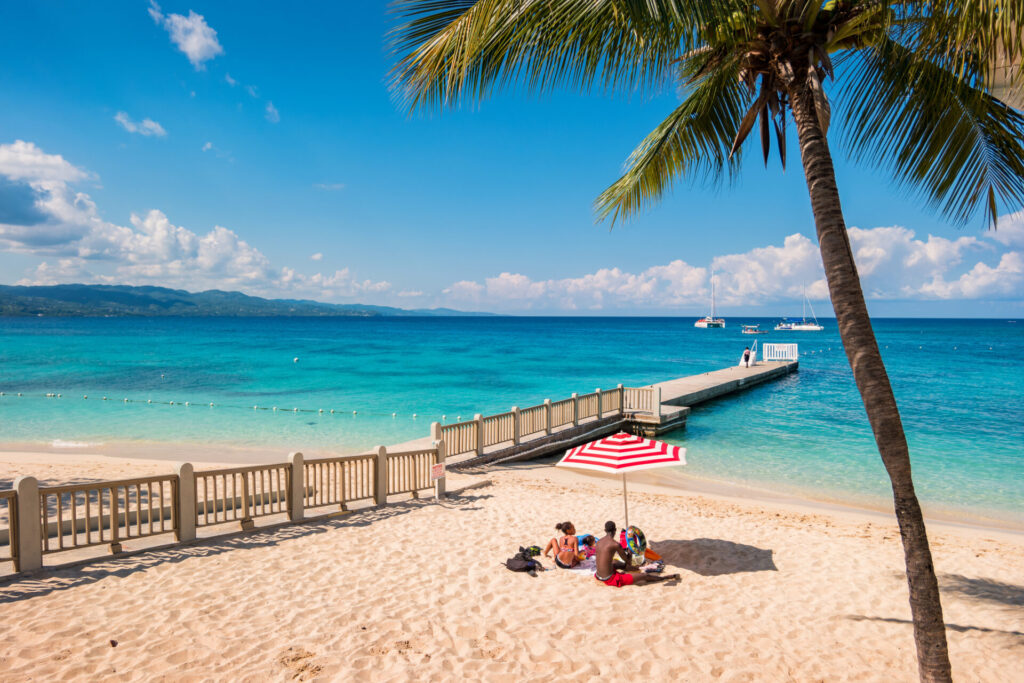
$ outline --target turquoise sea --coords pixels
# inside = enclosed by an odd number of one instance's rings
[[[241,446],[317,452],[349,452],[426,436],[431,421],[491,413],[621,384],[635,386],[733,365],[751,338],[740,334],[739,324],[759,322],[768,330],[775,321],[731,317],[725,330],[697,330],[691,318],[477,318],[185,319],[0,319],[0,444],[74,449],[81,444],[137,447],[141,456],[150,442]],[[1024,369],[1018,360],[1024,347],[1024,321],[880,319],[875,327],[902,413],[911,448],[915,480],[927,510],[1024,526]],[[824,319],[825,332],[761,334],[759,341],[800,343],[800,371],[789,378],[694,409],[685,429],[664,438],[688,448],[687,474],[805,497],[884,507],[890,491],[833,322]]]

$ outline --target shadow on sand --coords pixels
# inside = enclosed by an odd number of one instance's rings
[[[993,579],[977,578],[953,574],[944,574],[939,577],[940,590],[944,593],[954,594],[965,598],[996,603],[1012,607],[1024,607],[1024,586],[1001,582]]]
[[[660,540],[652,543],[653,549],[663,556],[666,563],[686,569],[703,576],[714,576],[747,572],[778,571],[773,560],[773,551],[752,546],[719,539],[698,538],[690,540]]]
[[[439,506],[456,511],[470,511],[480,509],[476,502],[492,497],[488,494],[461,494],[455,493],[439,502],[432,499],[416,499],[393,503],[381,508],[368,508],[354,511],[342,517],[314,519],[303,523],[278,525],[204,539],[182,545],[165,546],[149,550],[143,550],[119,556],[94,560],[68,567],[49,567],[36,574],[24,576],[15,575],[9,580],[0,583],[0,604],[15,602],[97,582],[111,576],[124,577],[162,564],[182,562],[192,558],[219,555],[233,550],[275,546],[285,541],[310,536],[348,527],[362,527],[390,518],[410,513],[429,506]]]
[[[997,629],[979,626],[967,626],[947,622],[945,625],[947,630],[964,633],[965,632],[976,632],[1008,635],[1018,639],[1024,639],[1024,632],[1012,630],[1007,630]],[[873,617],[861,615],[847,615],[847,618],[854,621],[875,621],[912,626],[913,622],[911,620],[885,617]]]

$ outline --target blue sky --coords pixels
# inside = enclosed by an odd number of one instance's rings
[[[741,180],[731,187],[677,186],[669,199],[626,225],[595,224],[591,202],[617,175],[630,151],[678,100],[675,90],[625,97],[565,92],[542,97],[508,91],[472,109],[409,117],[388,92],[387,10],[383,3],[191,3],[5,3],[0,14],[0,283],[106,282],[240,290],[264,296],[547,314],[705,313],[712,266],[717,274],[719,305],[724,315],[781,315],[798,311],[802,288],[828,311],[806,189],[791,136],[789,170],[747,154]],[[1024,214],[1006,216],[994,235],[980,221],[960,230],[894,189],[887,175],[847,163],[837,148],[837,171],[845,212],[872,312],[878,315],[1024,315]]]

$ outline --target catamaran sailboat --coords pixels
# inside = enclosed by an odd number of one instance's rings
[[[715,318],[715,280],[713,272],[711,279],[711,314],[696,321],[693,325],[697,328],[725,328],[725,320],[722,318]]]
[[[785,318],[774,327],[775,331],[821,331],[825,328],[819,324],[817,320],[812,307],[804,289],[803,304],[803,314],[801,322],[795,322],[789,321]],[[811,310],[813,322],[806,320],[806,311],[809,306]]]

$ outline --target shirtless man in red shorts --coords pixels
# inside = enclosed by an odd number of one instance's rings
[[[614,537],[618,526],[612,520],[605,523],[606,536],[596,543],[596,569],[595,578],[609,586],[617,587],[653,583],[679,578],[679,574],[665,575],[648,574],[636,571],[630,564],[631,556]],[[618,554],[625,562],[618,562],[614,559]]]

